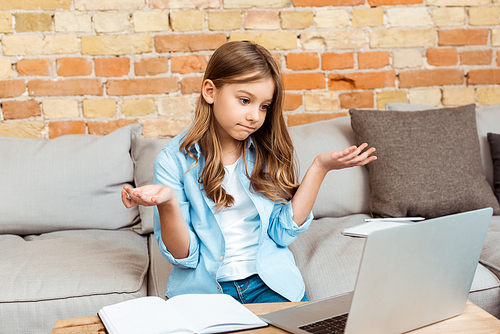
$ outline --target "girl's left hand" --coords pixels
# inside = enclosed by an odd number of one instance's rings
[[[367,164],[377,159],[376,156],[370,155],[375,152],[375,148],[370,148],[363,152],[368,146],[368,144],[364,143],[358,147],[352,146],[341,151],[335,152],[326,153],[319,155],[315,158],[315,162],[326,172],[335,169],[340,169],[357,166],[362,166]]]

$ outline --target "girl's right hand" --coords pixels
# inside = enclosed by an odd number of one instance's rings
[[[126,185],[121,192],[121,198],[123,203],[128,209],[137,205],[149,206],[153,206],[161,204],[169,201],[174,195],[172,188],[164,186],[158,185],[148,185],[132,189],[131,187]]]

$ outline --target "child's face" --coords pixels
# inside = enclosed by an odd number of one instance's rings
[[[249,83],[235,84],[228,84],[219,89],[212,86],[212,94],[207,98],[204,93],[205,100],[209,103],[213,103],[213,108],[217,126],[218,134],[222,144],[245,140],[251,134],[257,131],[264,123],[266,116],[267,110],[272,102],[275,87],[274,82],[271,77],[265,79]],[[204,83],[204,89],[206,83],[210,86],[211,82],[207,83],[208,80]]]

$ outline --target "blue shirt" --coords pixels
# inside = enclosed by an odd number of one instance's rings
[[[154,183],[172,187],[179,202],[182,213],[189,230],[190,242],[188,258],[175,259],[166,248],[162,240],[159,216],[156,206],[154,217],[154,231],[162,256],[174,266],[167,282],[166,297],[190,293],[223,293],[217,281],[217,272],[224,260],[225,252],[225,243],[219,222],[219,214],[214,212],[215,203],[209,199],[198,180],[204,166],[205,159],[198,145],[193,145],[189,150],[198,157],[198,164],[186,173],[196,160],[179,150],[185,131],[171,140],[156,158],[154,168]],[[300,272],[288,247],[310,224],[313,217],[311,212],[306,221],[299,227],[293,221],[293,213],[291,204],[276,203],[261,194],[250,191],[250,182],[245,173],[245,167],[241,158],[236,169],[241,182],[258,211],[261,223],[256,263],[257,273],[268,287],[291,301],[301,301],[305,292],[305,286]],[[254,146],[251,138],[248,145],[246,160],[249,174],[252,172],[255,160]]]

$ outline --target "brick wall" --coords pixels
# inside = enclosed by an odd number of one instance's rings
[[[139,122],[144,124],[145,137],[174,136],[189,125],[205,67],[210,54],[225,41],[252,40],[267,47],[281,64],[286,90],[286,109],[288,125],[294,125],[346,115],[348,108],[383,108],[385,103],[396,101],[446,106],[474,103],[481,105],[500,104],[500,0],[0,0],[0,136],[52,138],[65,134],[105,134],[123,125]]]

